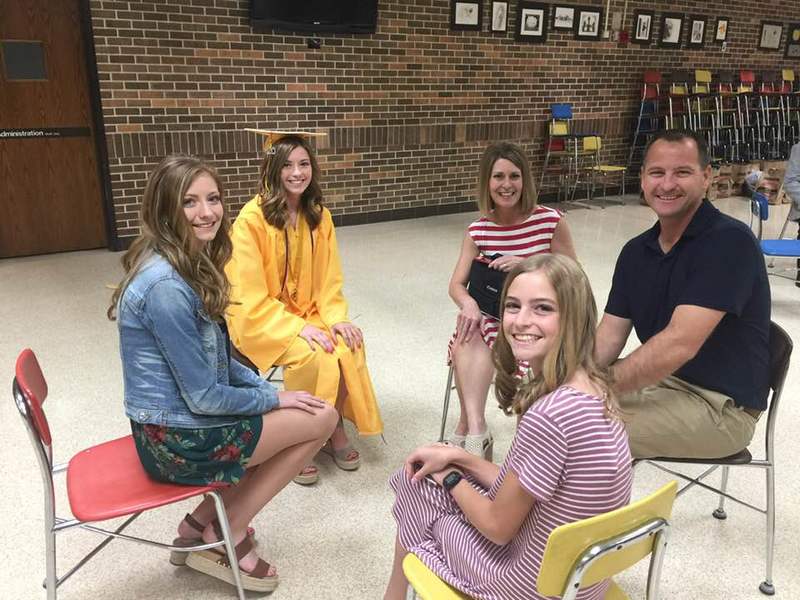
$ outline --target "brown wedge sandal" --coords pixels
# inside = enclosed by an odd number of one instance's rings
[[[226,553],[218,548],[190,553],[186,561],[186,566],[226,582],[235,586],[235,581],[232,569]],[[258,592],[272,592],[277,588],[279,581],[278,575],[269,575],[270,564],[259,558],[256,567],[250,571],[246,571],[240,567],[242,586],[246,590]],[[236,546],[235,553],[238,561],[246,555],[253,549],[251,537],[246,538]]]
[[[173,540],[172,545],[187,548],[204,543],[201,536],[205,527],[195,519],[191,514],[187,513],[184,518],[185,523],[198,533],[198,537],[178,537]],[[189,552],[177,551],[171,551],[170,556],[170,563],[176,566],[184,566]],[[253,540],[253,547],[257,547],[257,542],[255,539],[255,531],[252,527],[248,527],[247,532],[247,536]],[[216,532],[218,527],[215,520],[214,526]]]

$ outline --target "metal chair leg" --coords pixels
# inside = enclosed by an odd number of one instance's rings
[[[443,442],[445,438],[444,438],[447,419],[449,407],[450,397],[452,389],[452,385],[454,374],[454,366],[451,364],[449,368],[445,393],[439,438],[439,442]]]
[[[774,467],[770,465],[766,469],[766,494],[767,498],[766,519],[766,578],[759,586],[759,590],[766,595],[775,595],[775,589],[772,580],[772,574],[774,554],[775,514],[774,481]]]
[[[727,516],[724,506],[725,496],[721,495],[720,494],[718,507],[713,511],[712,516],[720,520],[725,520]],[[720,490],[724,492],[727,490],[727,484],[729,472],[729,467],[723,465],[721,477]]]
[[[241,576],[232,536],[223,500],[219,492],[209,492],[214,501],[218,520],[222,534],[226,542],[225,546],[233,575],[238,594],[239,600],[246,600],[244,591],[241,580]]]

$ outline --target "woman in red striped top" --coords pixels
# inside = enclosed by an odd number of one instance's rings
[[[397,524],[394,565],[384,600],[400,600],[407,585],[401,566],[405,554],[410,551],[446,582],[476,599],[489,600],[526,599],[544,600],[535,587],[546,542],[551,532],[560,525],[611,511],[628,503],[631,491],[631,457],[627,438],[610,385],[609,373],[594,362],[597,309],[587,277],[575,261],[563,256],[546,254],[528,258],[510,272],[503,296],[501,333],[493,350],[498,368],[496,392],[502,408],[520,419],[513,442],[502,467],[447,444],[433,444],[415,449],[389,481],[397,495],[393,511]],[[606,595],[607,580],[581,590],[580,600],[600,600]],[[517,377],[518,360],[530,364],[529,376],[522,380]]]
[[[471,264],[480,255],[486,257],[501,256],[490,261],[489,267],[507,272],[526,257],[541,253],[557,253],[576,258],[570,232],[560,212],[537,204],[537,195],[527,157],[519,146],[506,142],[491,144],[484,152],[480,165],[478,184],[478,206],[483,216],[470,225],[465,235],[458,260],[449,285],[449,294],[459,308],[456,330],[450,344],[449,353],[455,372],[455,381],[461,407],[460,419],[449,441],[491,461],[493,440],[484,418],[487,395],[494,373],[491,351],[499,326],[498,319],[481,312],[476,301],[468,293],[467,286]]]

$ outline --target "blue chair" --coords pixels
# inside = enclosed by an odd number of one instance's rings
[[[563,191],[566,197],[565,180],[570,171],[570,156],[566,142],[571,132],[571,121],[573,117],[572,105],[568,103],[550,104],[551,119],[548,124],[548,136],[545,142],[545,156],[539,183],[539,190],[543,188],[546,175],[554,175],[556,179],[557,193],[557,199],[560,200]]]
[[[778,239],[762,239],[763,225],[769,218],[769,203],[767,197],[759,192],[754,192],[751,199],[751,214],[757,221],[755,231],[764,255],[773,258],[778,257],[800,259],[800,240],[784,239],[782,237],[786,229],[785,223]],[[787,278],[794,280],[796,278],[778,271],[769,270],[769,274]],[[783,269],[783,271],[796,271],[796,267],[789,269]],[[772,260],[767,267],[773,268]],[[751,217],[751,226],[754,219]]]

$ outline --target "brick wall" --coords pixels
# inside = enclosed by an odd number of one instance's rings
[[[321,49],[307,49],[306,34],[253,31],[248,22],[249,0],[89,0],[107,139],[117,234],[124,239],[137,234],[137,209],[147,173],[165,153],[180,151],[206,156],[220,169],[234,212],[254,193],[259,162],[259,142],[242,127],[310,128],[329,132],[318,144],[328,205],[340,224],[471,209],[477,162],[482,149],[490,140],[509,139],[522,144],[531,155],[535,173],[542,162],[543,135],[550,102],[572,102],[578,130],[596,131],[604,135],[604,153],[609,160],[625,162],[632,117],[638,106],[639,80],[644,69],[794,68],[800,73],[800,61],[785,61],[782,53],[756,50],[761,19],[790,22],[796,0],[777,0],[768,4],[745,0],[699,3],[687,1],[629,2],[624,28],[630,31],[634,9],[656,10],[655,37],[662,10],[708,16],[706,41],[710,39],[716,16],[730,17],[727,51],[708,41],[702,50],[672,49],[602,41],[576,41],[572,33],[549,31],[547,44],[530,44],[514,40],[516,0],[509,2],[509,31],[502,34],[488,32],[492,2],[484,0],[484,32],[448,31],[449,0],[380,0],[377,33],[371,35],[323,34]],[[611,13],[623,10],[624,0],[611,0]],[[605,6],[605,2],[582,0],[581,5]]]

